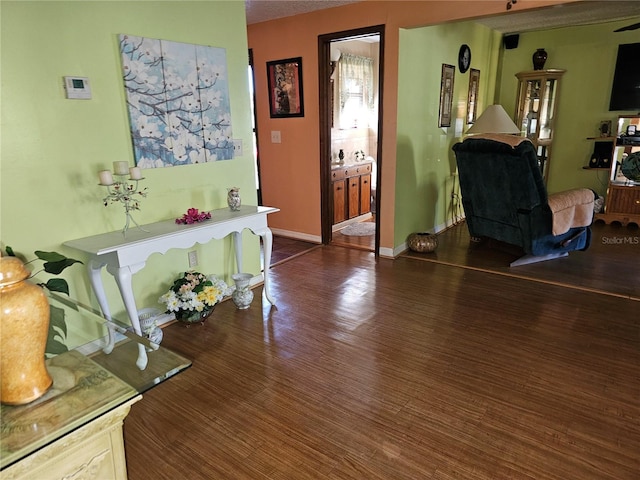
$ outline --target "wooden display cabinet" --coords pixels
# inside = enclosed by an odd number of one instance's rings
[[[640,116],[620,116],[618,120],[618,134],[613,149],[609,181],[605,202],[604,213],[595,214],[595,219],[604,221],[607,225],[615,221],[625,226],[632,223],[640,226],[640,182],[635,182],[628,179],[621,173],[620,169],[623,160],[623,156],[640,150],[640,137],[630,137],[626,135],[627,127],[635,125],[640,131]]]
[[[539,70],[517,73],[518,82],[518,90],[515,115],[516,123],[522,135],[530,139],[536,147],[538,162],[545,184],[548,179],[556,113],[559,93],[560,80],[566,70],[554,69],[547,70]]]

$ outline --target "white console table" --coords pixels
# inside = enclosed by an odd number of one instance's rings
[[[272,234],[267,224],[267,214],[279,212],[278,208],[258,206],[242,206],[239,211],[231,211],[227,208],[211,211],[212,219],[203,222],[189,225],[176,224],[174,219],[145,225],[127,230],[126,237],[121,230],[65,242],[64,245],[86,253],[90,256],[87,267],[92,286],[103,314],[108,320],[112,320],[101,275],[104,266],[115,279],[132,325],[137,334],[142,335],[132,285],[132,276],[143,268],[149,256],[154,253],[164,254],[171,248],[189,248],[197,243],[204,244],[213,239],[221,239],[233,233],[238,272],[242,271],[242,249],[241,232],[246,228],[262,238],[264,249],[264,292],[267,299],[273,306],[276,302],[270,297],[269,282],[269,272],[272,247]],[[143,370],[147,363],[146,351],[143,345],[139,345],[139,353],[136,365]],[[113,347],[113,335],[110,335],[109,344],[104,350],[108,354]]]

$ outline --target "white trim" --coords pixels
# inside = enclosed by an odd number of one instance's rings
[[[298,232],[285,230],[274,228],[270,228],[274,236],[275,235],[305,241],[313,243],[321,244],[322,242],[321,236],[306,234]]]
[[[372,213],[367,213],[344,221],[337,224],[332,225],[332,232],[335,232],[349,225],[366,221],[372,218]]]
[[[396,258],[409,249],[405,240],[401,245],[397,246],[392,250],[386,249],[386,253],[390,252],[394,255],[390,258]],[[435,227],[427,233],[436,234],[451,227],[455,225],[453,222],[445,221],[446,222]],[[458,223],[467,218],[463,215],[458,219],[456,223]],[[386,256],[388,255],[383,255],[382,251],[383,249],[381,248],[380,256]]]

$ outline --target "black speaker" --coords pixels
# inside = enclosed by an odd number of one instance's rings
[[[594,145],[594,150],[591,157],[589,164],[590,167],[606,168],[610,167],[611,163],[612,147],[612,142],[598,142],[596,141]]]
[[[503,42],[505,49],[514,49],[518,47],[519,39],[519,34],[511,34],[509,35],[504,35],[503,38]]]

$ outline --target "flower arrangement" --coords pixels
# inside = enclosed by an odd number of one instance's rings
[[[214,307],[218,303],[226,296],[230,294],[230,289],[224,280],[212,275],[208,277],[199,272],[188,271],[175,280],[170,290],[160,297],[159,302],[165,304],[168,312],[174,312],[177,319],[189,323],[201,322],[210,314]]]
[[[181,218],[177,218],[175,221],[176,224],[191,224],[200,222],[211,218],[211,213],[207,212],[201,212],[196,208],[189,208],[185,214]]]

